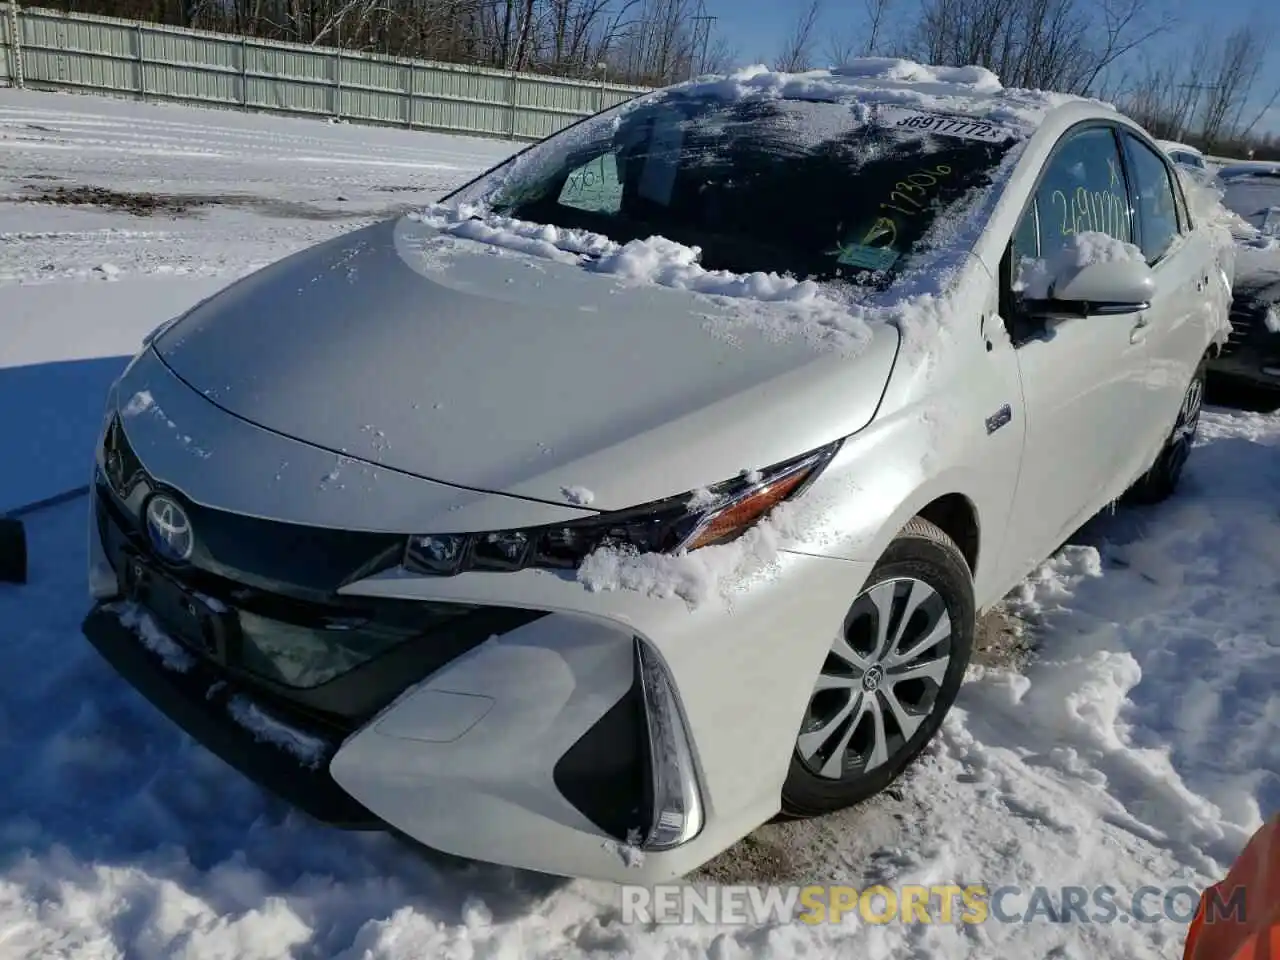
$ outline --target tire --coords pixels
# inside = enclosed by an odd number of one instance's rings
[[[1174,427],[1153,464],[1126,492],[1125,499],[1134,504],[1153,505],[1169,499],[1177,490],[1198,429],[1203,405],[1207,373],[1207,359],[1202,359],[1190,379]]]
[[[820,674],[806,709],[782,793],[782,817],[795,819],[819,816],[857,804],[887,788],[932,740],[956,698],[972,652],[976,615],[971,572],[959,548],[941,529],[920,517],[913,518],[889,545],[852,604]],[[875,651],[881,608],[886,609],[887,641]],[[875,749],[876,715],[881,716],[881,753]],[[905,671],[919,676],[894,680]],[[931,636],[930,646],[915,646]],[[902,616],[914,600],[910,617]]]

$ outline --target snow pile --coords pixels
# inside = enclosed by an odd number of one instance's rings
[[[784,550],[800,541],[819,541],[831,522],[829,498],[811,496],[792,502],[782,502],[732,542],[703,547],[695,551],[666,554],[640,552],[629,546],[601,546],[586,557],[576,573],[577,581],[592,592],[631,590],[656,598],[680,598],[692,608],[714,601],[730,601],[735,593],[779,572]],[[692,504],[709,507],[712,496],[708,491],[698,491],[691,499]]]
[[[586,506],[591,504],[595,498],[594,492],[582,486],[574,485],[572,486],[566,486],[561,488],[562,496],[570,503],[575,505]]]
[[[765,301],[818,302],[821,298],[820,286],[814,281],[801,281],[775,273],[755,272],[743,275],[721,270],[708,271],[698,263],[701,253],[700,248],[686,246],[659,236],[654,236],[644,240],[634,240],[608,250],[591,268],[598,272],[615,275],[621,279],[652,283],[714,296],[750,298]]]
[[[251,733],[256,740],[282,749],[307,767],[316,768],[324,756],[327,747],[323,742],[271,716],[246,697],[237,695],[230,698],[225,706],[230,717]],[[123,626],[133,632],[146,647],[159,657],[164,667],[177,673],[188,673],[196,664],[196,659],[181,643],[171,637],[145,608],[134,602],[117,601],[106,608],[115,613]],[[214,683],[206,693],[207,700],[215,697],[226,684]],[[201,596],[212,607],[226,609],[218,600]]]
[[[1072,236],[1069,242],[1045,258],[1022,258],[1015,288],[1031,299],[1047,299],[1057,285],[1067,282],[1084,267],[1097,263],[1120,262],[1145,262],[1142,252],[1136,245],[1097,231],[1083,231]]]
[[[772,273],[739,274],[723,270],[707,270],[698,263],[702,251],[658,236],[621,244],[589,231],[561,228],[489,213],[482,203],[436,204],[410,216],[446,236],[472,240],[504,250],[583,267],[592,272],[611,276],[621,283],[651,284],[690,292],[708,298],[708,304],[722,309],[707,316],[710,330],[732,338],[737,327],[746,323],[782,340],[798,332],[817,344],[853,354],[870,340],[872,312],[848,295],[842,297],[826,285]]]
[[[1022,153],[1022,143],[1009,149],[987,185],[976,187],[935,221],[912,253],[911,263],[885,292],[857,285],[821,282],[770,272],[739,273],[704,268],[699,262],[701,249],[658,236],[621,243],[588,231],[526,221],[492,213],[486,200],[503,187],[501,176],[469,200],[437,204],[409,215],[445,237],[471,240],[503,250],[577,266],[628,284],[650,284],[693,293],[707,301],[706,328],[732,342],[742,327],[750,327],[782,341],[798,334],[820,349],[833,349],[854,356],[869,342],[874,324],[894,324],[903,334],[906,354],[928,369],[931,349],[944,349],[951,316],[971,316],[974,305],[959,298],[963,271],[973,267],[966,254],[980,235],[1003,188]],[[421,245],[425,256],[437,255],[429,243]]]
[[[166,668],[181,673],[189,671],[195,664],[195,658],[180,644],[169,636],[146,609],[133,602],[121,602],[111,606],[123,626],[134,632],[144,645],[159,657]]]
[[[579,229],[567,229],[548,224],[540,224],[490,213],[484,204],[464,203],[454,204],[435,203],[420,211],[412,211],[407,215],[444,234],[515,251],[558,262],[581,263],[587,256],[599,256],[616,248],[617,244],[603,236]]]
[[[620,244],[604,236],[579,229],[568,229],[489,213],[482,204],[463,203],[456,206],[437,204],[409,216],[442,233],[554,261],[582,265],[595,272],[612,275],[622,280],[648,283],[715,296],[761,300],[817,303],[823,298],[818,284],[770,273],[737,274],[724,270],[708,271],[698,263],[702,250],[657,236]]]
[[[746,531],[740,538],[729,543],[704,547],[696,551],[674,554],[642,553],[627,547],[600,547],[586,557],[576,573],[577,581],[593,592],[628,590],[659,598],[677,597],[695,607],[748,582],[752,578],[775,570],[782,536],[777,526],[784,504],[772,515]]]
[[[1217,182],[1200,178],[1183,167],[1175,166],[1177,173],[1185,194],[1193,221],[1198,225],[1205,225],[1217,235],[1219,243],[1229,244],[1235,239],[1246,239],[1257,234],[1256,229],[1223,203],[1225,192]]]
[[[616,278],[619,282],[652,284],[695,293],[719,309],[707,313],[708,329],[731,340],[745,323],[782,340],[798,333],[818,345],[855,355],[869,340],[871,324],[892,323],[904,332],[908,354],[927,361],[929,345],[945,335],[947,314],[972,306],[950,302],[954,282],[1024,146],[1046,112],[1077,97],[1005,88],[994,74],[980,66],[936,67],[895,58],[866,58],[838,69],[789,74],[756,67],[674,86],[654,96],[638,98],[530,149],[463,190],[456,198],[411,215],[447,238],[472,240],[497,248],[568,264]],[[983,119],[1018,140],[1005,154],[990,183],[977,188],[934,223],[888,291],[876,291],[865,285],[824,283],[767,272],[744,274],[703,268],[699,249],[657,235],[620,244],[593,232],[519,220],[495,214],[490,206],[517,177],[562,163],[580,139],[594,143],[620,125],[629,112],[668,97],[813,100],[794,136],[826,138],[871,120],[874,108],[912,108]],[[446,251],[445,244],[422,251],[429,257]]]

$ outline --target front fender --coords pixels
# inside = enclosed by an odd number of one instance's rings
[[[981,607],[998,598],[1001,588],[998,560],[1017,481],[1024,432],[1019,403],[1009,403],[1011,421],[989,433],[982,418],[961,404],[932,403],[918,404],[890,414],[848,440],[830,467],[795,506],[794,518],[789,518],[787,550],[853,561],[875,562],[906,523],[938,498],[960,494],[972,508],[980,535],[974,572],[975,595]]]

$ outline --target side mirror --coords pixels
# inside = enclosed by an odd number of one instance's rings
[[[1123,315],[1147,310],[1156,291],[1154,274],[1146,263],[1136,260],[1115,260],[1094,262],[1071,268],[1054,277],[1046,299],[1025,299],[1022,306],[1033,316],[1048,319],[1061,319],[1099,315]]]

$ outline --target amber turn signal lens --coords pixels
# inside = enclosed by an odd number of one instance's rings
[[[757,521],[804,483],[811,471],[812,467],[779,478],[731,504],[712,516],[693,536],[683,549],[690,551],[730,540]]]

